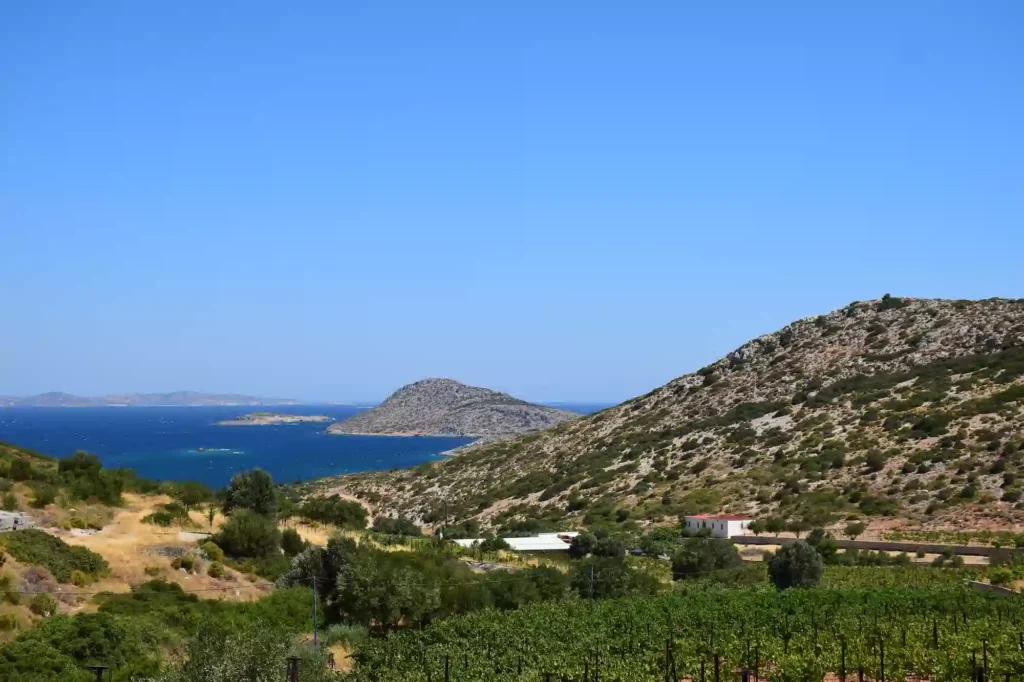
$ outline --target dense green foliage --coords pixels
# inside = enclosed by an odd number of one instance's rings
[[[828,590],[723,589],[714,587],[679,591],[661,597],[614,600],[589,604],[579,601],[534,605],[503,614],[488,611],[435,623],[422,631],[406,630],[386,640],[371,640],[360,648],[352,677],[380,682],[442,680],[446,656],[454,678],[464,682],[498,679],[543,680],[548,673],[555,679],[603,679],[633,682],[702,677],[712,680],[716,656],[723,674],[741,667],[758,668],[759,676],[781,681],[822,679],[830,671],[852,674],[863,668],[866,679],[882,679],[880,650],[884,649],[885,679],[928,679],[969,680],[972,658],[982,663],[982,641],[986,642],[988,678],[1002,680],[1007,672],[1015,677],[1024,671],[1024,656],[1018,642],[1024,623],[1023,603],[961,590],[896,588]]]
[[[659,581],[620,558],[594,558],[577,563],[569,576],[554,568],[539,567],[511,572],[499,571],[479,575],[457,558],[453,547],[442,542],[427,541],[418,551],[386,551],[335,536],[325,548],[310,546],[293,559],[291,570],[277,582],[281,586],[318,584],[330,621],[358,624],[382,633],[394,630],[401,625],[423,625],[437,619],[490,607],[513,610],[529,603],[564,598],[571,594],[598,599],[634,593],[649,594],[663,586]]]
[[[270,474],[260,469],[255,469],[234,475],[226,491],[223,504],[223,512],[228,515],[237,509],[248,509],[259,515],[271,517],[275,515],[277,510],[277,496]]]
[[[307,587],[275,591],[258,602],[232,602],[199,599],[175,584],[153,581],[137,587],[127,594],[98,595],[99,609],[97,613],[51,617],[0,648],[0,678],[6,682],[89,682],[93,677],[81,667],[92,663],[112,665],[116,682],[154,675],[162,668],[161,647],[177,648],[199,629],[202,624],[241,631],[254,626],[274,634],[282,642],[289,641],[284,635],[308,631],[311,627],[312,593]]]
[[[71,581],[73,572],[78,571],[92,577],[98,577],[106,574],[109,569],[107,562],[99,555],[84,547],[70,546],[61,539],[37,529],[26,529],[0,534],[0,547],[20,562],[31,565],[39,565],[44,567],[60,582],[66,583]]]
[[[715,571],[738,568],[742,565],[742,560],[735,546],[728,539],[712,538],[691,538],[684,542],[682,546],[672,557],[672,566],[673,578],[677,580],[694,577]]]
[[[185,660],[180,667],[173,668],[157,678],[157,682],[229,682],[285,680],[289,655],[298,657],[301,682],[325,682],[338,679],[327,667],[326,655],[322,652],[316,655],[309,646],[299,646],[291,641],[287,631],[254,623],[247,623],[240,627],[229,627],[213,619],[201,623],[196,633],[187,643],[185,649]]]
[[[376,532],[384,534],[411,537],[417,537],[422,536],[422,530],[417,524],[410,520],[405,518],[399,518],[378,517],[374,520],[373,529]]]
[[[275,519],[263,516],[248,508],[242,507],[235,510],[212,539],[228,555],[235,557],[264,558],[279,553],[281,537]]]
[[[770,560],[768,564],[769,574],[772,582],[778,589],[785,589],[793,587],[810,587],[819,584],[824,571],[824,561],[816,548],[806,542],[798,541],[784,545]]]
[[[337,495],[326,497],[314,497],[304,502],[298,509],[296,515],[302,518],[316,523],[331,524],[344,529],[360,530],[366,528],[368,515],[366,509],[358,503],[346,500]]]

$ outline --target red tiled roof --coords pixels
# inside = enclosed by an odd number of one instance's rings
[[[751,517],[743,515],[734,515],[730,514],[722,515],[713,515],[702,514],[698,515],[689,515],[685,518],[690,518],[710,520],[740,521],[745,520],[751,520]]]

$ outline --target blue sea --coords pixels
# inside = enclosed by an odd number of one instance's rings
[[[340,421],[360,411],[358,407],[302,405],[265,407],[0,408],[0,440],[62,458],[80,449],[97,455],[105,467],[134,469],[142,477],[165,480],[195,480],[215,488],[227,484],[234,473],[258,467],[270,472],[276,482],[294,482],[343,473],[408,467],[439,458],[441,453],[473,441],[469,438],[326,435],[326,423],[310,423],[268,426],[218,426],[216,422],[259,410],[298,414],[323,414]]]

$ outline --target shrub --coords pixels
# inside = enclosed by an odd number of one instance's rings
[[[48,617],[56,614],[58,610],[58,604],[56,600],[48,594],[43,593],[35,596],[30,603],[29,607],[31,612],[39,616]]]
[[[208,540],[201,545],[201,549],[205,554],[207,559],[214,562],[222,562],[225,556],[224,552],[216,543]]]
[[[641,595],[655,594],[661,587],[660,581],[653,575],[633,568],[624,559],[601,557],[592,557],[577,563],[570,577],[570,587],[582,598],[593,598],[597,599],[616,598],[632,594]]]
[[[195,572],[195,560],[193,556],[186,554],[172,560],[171,566],[176,570],[184,569],[186,572],[191,573]]]
[[[1014,577],[1014,573],[1012,569],[1006,566],[998,566],[991,568],[988,572],[988,576],[991,583],[995,585],[1007,585],[1013,581]]]
[[[0,632],[10,632],[17,629],[18,623],[16,616],[10,613],[3,614],[0,614]],[[19,459],[14,461],[20,461]]]
[[[507,542],[503,538],[492,535],[485,536],[481,542],[477,544],[477,548],[482,552],[496,552],[502,550],[510,550],[511,548]]]
[[[735,546],[729,540],[717,538],[692,538],[685,541],[682,547],[672,556],[672,575],[674,580],[695,577],[715,571],[736,568],[742,566],[742,560]]]
[[[207,573],[212,578],[219,579],[223,577],[225,573],[224,565],[216,560],[209,565]]]
[[[373,530],[380,533],[410,537],[418,537],[422,536],[422,531],[420,527],[410,520],[405,518],[398,518],[394,519],[385,517],[379,517],[374,520]]]
[[[147,576],[154,577],[158,576],[161,572],[162,569],[158,566],[147,566],[144,570],[144,572]]]
[[[31,504],[36,508],[43,508],[55,501],[57,492],[53,486],[46,484],[37,484],[33,490],[34,498]]]
[[[175,520],[169,512],[163,510],[159,510],[147,515],[142,518],[142,522],[163,527],[170,527]]]
[[[274,521],[247,508],[241,508],[236,510],[213,538],[214,542],[223,549],[225,553],[234,557],[244,557],[263,558],[278,553],[281,537]]]
[[[346,529],[362,530],[366,527],[368,514],[365,508],[358,503],[346,500],[337,495],[324,498],[313,498],[305,502],[298,510],[298,516],[316,522],[333,524]]]
[[[823,560],[814,547],[805,542],[797,541],[782,547],[768,563],[769,578],[779,590],[794,587],[810,587],[816,585],[820,580],[824,569]]]
[[[79,587],[84,587],[89,585],[92,581],[91,576],[80,570],[75,570],[71,572],[70,581],[71,583]]]
[[[884,467],[886,462],[886,458],[883,452],[877,449],[873,449],[867,453],[865,462],[869,472],[880,472]]]
[[[12,492],[8,492],[3,495],[2,506],[3,510],[8,511],[18,511],[18,504],[16,496]]]
[[[70,546],[58,538],[36,529],[24,529],[3,534],[3,542],[8,553],[20,562],[42,566],[49,570],[58,581],[66,583],[71,580],[73,571],[79,571],[90,576],[98,577],[106,574],[110,568],[103,557],[83,547]]]

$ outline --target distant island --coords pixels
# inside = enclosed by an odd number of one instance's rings
[[[79,396],[61,392],[49,392],[27,397],[0,397],[0,407],[97,407],[210,406],[252,406],[275,405],[298,405],[299,401],[292,399],[262,398],[237,394],[204,393],[189,391],[178,391],[166,393],[130,393],[91,397]]]
[[[533,404],[493,390],[471,386],[449,379],[426,379],[400,388],[379,406],[332,425],[326,431],[331,434],[413,436],[463,436],[501,438],[548,428],[578,418],[579,414]]]
[[[254,412],[236,418],[236,419],[217,422],[220,426],[255,426],[317,422],[330,422],[333,418],[323,415],[301,415],[264,412]]]

